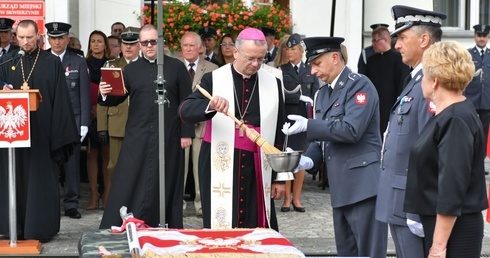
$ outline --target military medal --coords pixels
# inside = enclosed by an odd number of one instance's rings
[[[65,71],[65,75],[66,77],[69,76],[69,67],[66,67]]]

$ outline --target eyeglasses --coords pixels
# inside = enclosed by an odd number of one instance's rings
[[[235,45],[235,43],[231,42],[226,43],[224,42],[219,45],[223,47],[229,46],[230,47],[234,47]]]
[[[372,43],[376,43],[382,40],[384,40],[384,38],[379,38],[377,39],[372,39]]]
[[[147,46],[150,44],[153,46],[157,45],[157,40],[146,40],[144,41],[140,41],[141,45],[146,47]]]

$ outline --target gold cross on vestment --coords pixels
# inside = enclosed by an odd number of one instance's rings
[[[29,90],[30,88],[28,85],[27,81],[26,81],[22,84],[21,89],[24,90]]]

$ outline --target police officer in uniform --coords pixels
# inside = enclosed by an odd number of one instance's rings
[[[217,60],[216,59],[216,54],[215,49],[217,37],[217,32],[214,28],[210,27],[202,27],[198,32],[205,46],[205,55],[204,59],[217,65],[219,65]]]
[[[274,39],[275,40],[276,33],[275,29],[270,28],[266,27],[260,27],[259,29],[263,32],[266,37],[267,46],[268,46],[267,52],[266,54],[264,63],[268,63],[274,60],[277,54],[278,50],[278,49],[275,45]]]
[[[487,143],[490,118],[490,51],[487,45],[489,38],[490,25],[479,24],[473,27],[475,31],[474,36],[476,46],[472,48],[468,49],[472,56],[473,62],[475,65],[475,71],[474,78],[467,87],[464,94],[467,98],[471,100],[475,107],[482,123],[485,135],[485,147]]]
[[[51,49],[47,50],[61,59],[65,73],[66,82],[74,113],[77,126],[80,130],[81,139],[81,143],[88,132],[88,127],[90,123],[90,92],[88,72],[84,57],[67,50],[69,40],[68,33],[72,25],[60,22],[53,22],[45,24]],[[80,153],[81,145],[78,143],[74,149],[74,155],[71,156],[67,163],[60,165],[65,173],[64,182],[64,204],[65,216],[77,219],[81,218],[81,214],[78,211],[80,192]]]
[[[110,188],[110,182],[113,175],[114,171],[125,134],[125,130],[128,113],[129,97],[120,104],[115,106],[107,106],[97,105],[97,125],[98,137],[101,143],[110,145],[109,149],[108,176],[107,181],[104,185],[109,188]],[[121,34],[121,45],[122,57],[105,62],[104,67],[118,67],[124,69],[126,65],[137,60],[139,57],[140,48],[138,43],[139,41],[139,28],[131,27],[126,27]],[[107,189],[104,193],[108,194],[110,189]],[[104,196],[104,200],[106,200],[107,196]]]
[[[441,40],[442,34],[441,26],[442,20],[446,18],[446,14],[397,5],[392,7],[393,17],[396,23],[395,28],[391,35],[397,35],[397,40],[395,46],[396,50],[401,53],[403,63],[409,66],[413,69],[408,79],[410,79],[391,109],[387,128],[384,135],[381,164],[381,173],[376,210],[376,219],[388,223],[395,245],[397,257],[427,257],[428,253],[424,253],[424,236],[421,221],[418,215],[404,212],[405,193],[410,149],[424,126],[432,115],[431,106],[423,96],[421,85],[423,75],[421,62],[424,51],[433,43]]]
[[[0,18],[0,57],[7,53],[11,52],[20,48],[17,46],[11,45],[12,31],[12,27],[15,22],[14,20],[7,18]]]
[[[310,144],[305,156],[310,157],[316,166],[325,161],[327,166],[333,212],[333,220],[337,252],[339,256],[353,257],[386,257],[387,247],[387,224],[375,220],[375,208],[380,168],[381,139],[379,129],[379,100],[375,87],[367,77],[353,72],[346,66],[347,61],[347,52],[342,43],[345,39],[337,37],[314,37],[304,39],[307,50],[306,55],[307,61],[311,66],[311,72],[327,84],[320,88],[315,99],[315,119],[307,119],[301,116],[289,115],[288,119],[296,121],[288,130],[283,129],[283,133],[292,134],[306,132],[308,141],[317,141]]]

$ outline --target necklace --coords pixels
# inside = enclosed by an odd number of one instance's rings
[[[37,63],[38,58],[40,53],[40,49],[38,49],[38,52],[35,59],[33,66],[32,66],[27,78],[25,78],[25,76],[23,62],[22,57],[20,60],[21,66],[22,78],[24,81],[21,88],[24,90],[28,90],[30,87],[28,86],[28,82]]]
[[[244,124],[244,119],[243,119],[250,105],[252,97],[253,97],[257,83],[258,77],[257,75],[255,82],[250,96],[248,100],[248,102],[243,111],[243,113],[241,109],[237,94],[236,85],[234,87],[234,93],[236,104],[237,105],[240,117],[240,124],[238,125],[237,123],[236,128],[237,129],[239,129],[239,136],[242,137],[244,136],[244,131],[241,127],[242,124]]]

